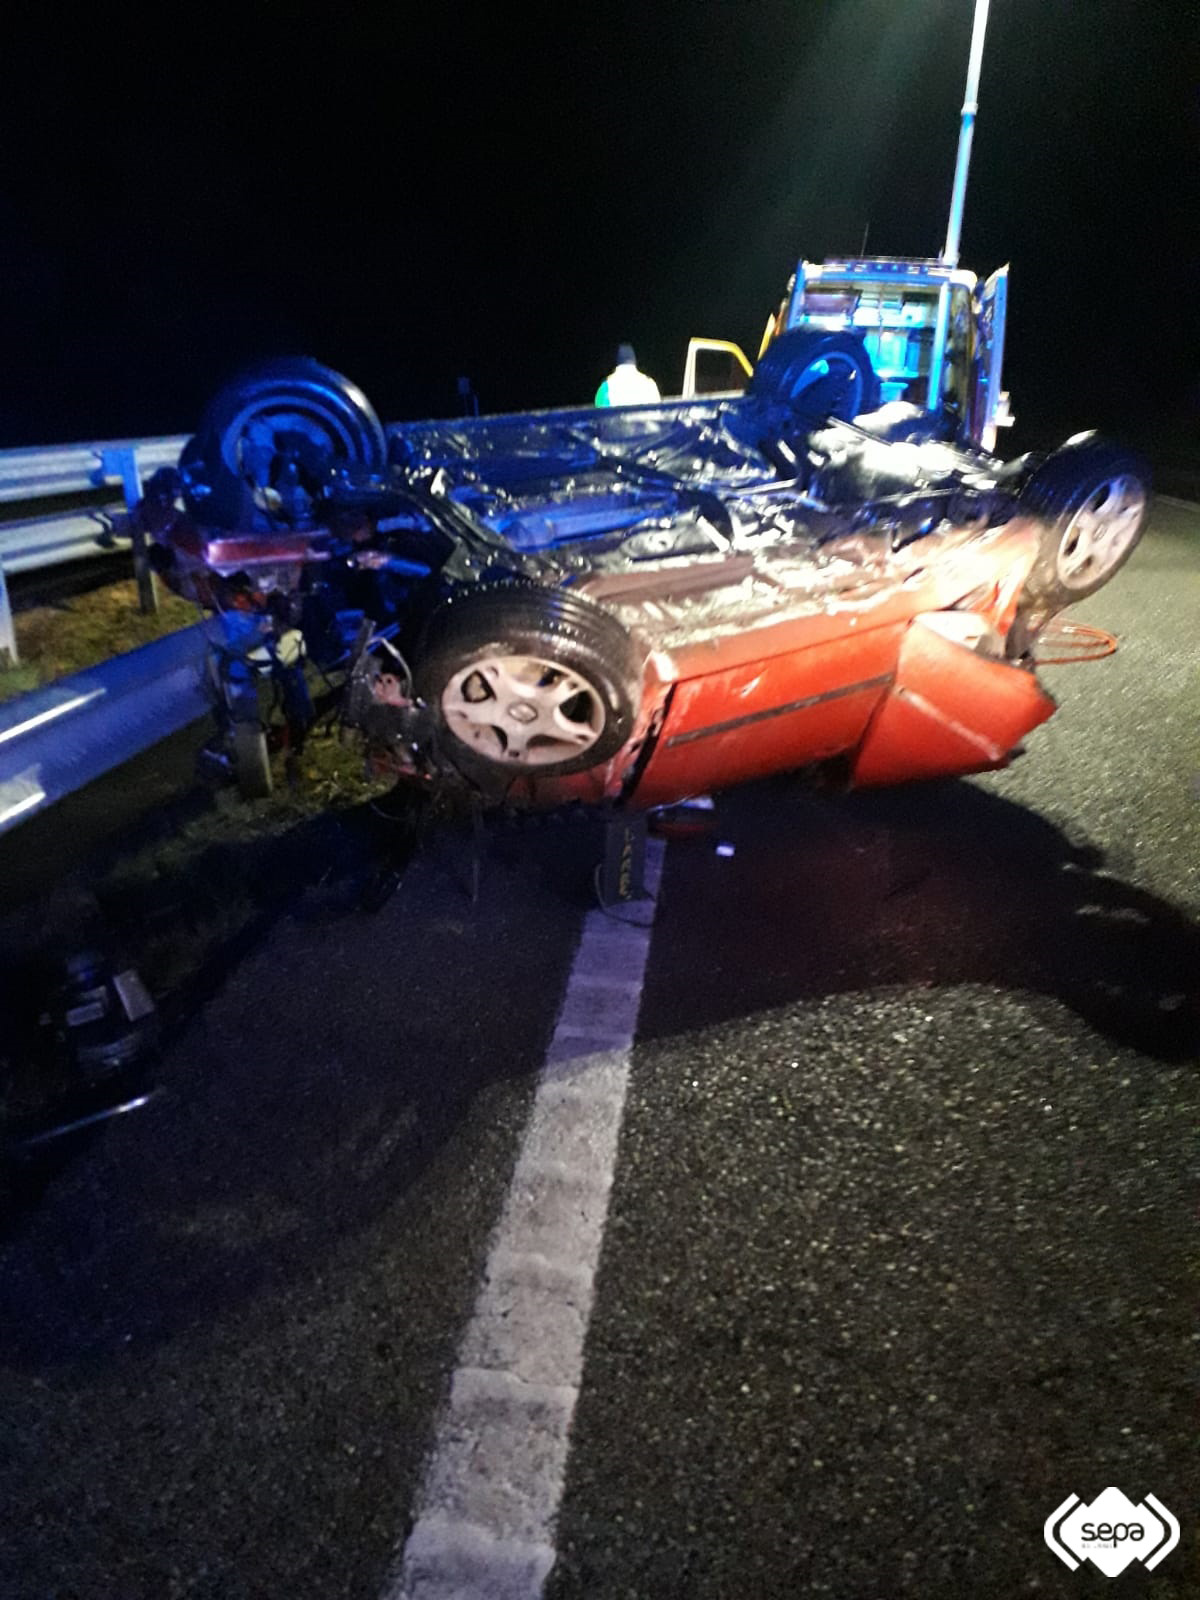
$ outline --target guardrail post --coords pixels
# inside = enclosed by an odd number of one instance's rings
[[[0,666],[6,663],[16,666],[19,660],[15,630],[4,570],[3,561],[0,561]]]
[[[136,513],[142,494],[136,446],[112,452],[103,452],[101,469],[107,473],[115,469],[120,473],[129,520],[129,528],[140,609],[143,614],[156,614],[159,608],[159,599],[153,571],[149,563],[145,532]]]

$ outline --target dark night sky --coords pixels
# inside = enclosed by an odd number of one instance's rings
[[[587,401],[624,337],[666,389],[677,388],[688,334],[731,335],[753,348],[797,256],[857,250],[868,220],[872,250],[933,255],[943,237],[970,31],[972,0],[592,0],[585,6],[245,3],[236,12],[174,7],[171,35],[125,17],[42,8],[6,52],[0,228],[0,445],[190,429],[211,389],[241,363],[275,352],[307,351],[355,376],[387,419],[453,412],[456,374],[470,372],[487,410]],[[1012,260],[1008,381],[1021,422],[1012,447],[1095,423],[1142,438],[1159,421],[1181,440],[1196,409],[1200,6],[1188,0],[993,0],[963,241],[963,264],[983,272]]]

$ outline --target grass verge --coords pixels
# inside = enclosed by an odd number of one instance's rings
[[[197,622],[200,614],[193,604],[161,589],[158,613],[145,615],[139,611],[136,584],[132,579],[108,584],[46,603],[33,605],[14,611],[14,626],[20,660],[17,666],[0,667],[0,702],[85,668]]]

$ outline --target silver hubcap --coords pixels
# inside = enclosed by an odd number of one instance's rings
[[[459,740],[492,760],[520,767],[538,767],[577,757],[591,748],[601,736],[605,723],[604,707],[596,688],[578,673],[553,662],[525,655],[496,655],[479,660],[455,673],[443,690],[441,705],[446,724]]]
[[[1115,568],[1129,549],[1139,530],[1146,507],[1145,489],[1137,478],[1121,475],[1105,481],[1096,488],[1071,519],[1060,542],[1057,560],[1058,578],[1067,589],[1083,588],[1103,578]]]

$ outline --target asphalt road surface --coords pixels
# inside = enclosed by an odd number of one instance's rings
[[[775,781],[724,798],[715,837],[668,845],[567,1464],[549,1600],[964,1597],[1108,1593],[1093,1567],[1070,1573],[1043,1544],[1042,1522],[1069,1494],[1155,1494],[1182,1522],[1183,1542],[1151,1575],[1137,1567],[1118,1581],[1146,1596],[1196,1596],[1195,1132],[1200,1054],[1200,648],[1200,512],[1160,501],[1151,533],[1126,573],[1079,612],[1121,636],[1115,658],[1045,672],[1062,708],[1005,774],[837,799]],[[92,1139],[0,1236],[0,1594],[7,1600],[326,1600],[381,1596],[412,1522],[422,1470],[510,1181],[587,906],[595,840],[588,827],[547,824],[490,836],[476,905],[464,841],[436,844],[381,913],[331,913],[307,896],[238,967],[170,1051],[163,1100]]]

